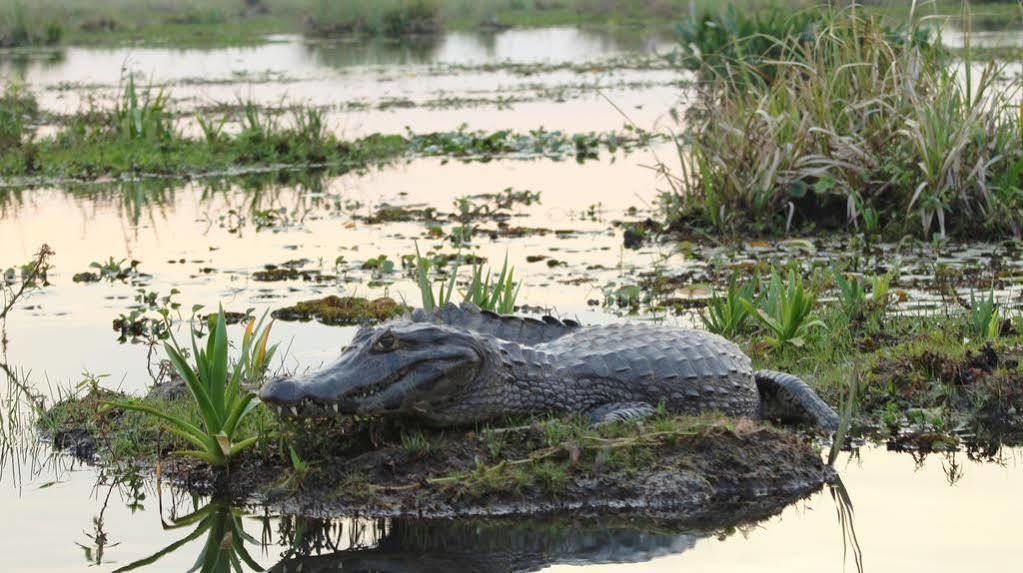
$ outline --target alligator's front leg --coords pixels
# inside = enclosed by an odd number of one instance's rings
[[[633,420],[641,420],[651,416],[657,411],[654,407],[647,403],[643,402],[616,402],[597,407],[586,412],[586,417],[591,425],[595,426],[622,421]]]

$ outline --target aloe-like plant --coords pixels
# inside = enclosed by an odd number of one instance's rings
[[[759,282],[759,275],[755,276],[752,281],[738,285],[736,276],[732,275],[729,279],[726,293],[722,298],[716,291],[700,316],[707,330],[714,333],[730,339],[749,331],[750,305],[754,298]]]
[[[836,269],[833,271],[835,283],[838,287],[839,302],[843,312],[851,320],[855,321],[865,318],[868,313],[874,313],[882,311],[887,307],[890,296],[891,274],[887,274],[871,277],[867,280],[863,280],[853,275],[847,275]],[[870,285],[869,292],[866,286]]]
[[[438,293],[434,293],[433,287],[430,277],[430,271],[433,265],[430,259],[422,256],[416,242],[416,280],[421,294],[422,306],[426,311],[430,311],[449,302],[454,289],[457,276],[457,265],[451,272],[449,280],[441,285]]]
[[[846,315],[850,317],[859,316],[863,311],[867,303],[866,290],[862,281],[858,277],[850,275],[848,277],[842,272],[836,269],[833,272],[836,285],[838,286],[839,292],[839,301],[842,308]]]
[[[485,270],[482,264],[472,265],[472,277],[464,293],[463,300],[471,303],[483,309],[505,314],[513,312],[521,284],[514,279],[514,268],[509,268],[506,256],[501,270],[495,278],[489,269]],[[449,278],[440,284],[439,290],[435,294],[430,276],[430,271],[433,265],[429,258],[421,256],[417,243],[415,259],[415,272],[417,285],[420,291],[423,309],[430,311],[451,301],[454,292],[458,271],[457,261],[451,266]]]
[[[824,327],[824,323],[819,320],[811,319],[811,314],[816,303],[816,296],[805,288],[801,277],[791,270],[786,286],[782,281],[781,275],[776,272],[772,274],[767,290],[762,294],[759,309],[752,301],[744,303],[750,313],[757,317],[766,331],[764,339],[776,351],[790,345],[798,348],[804,346],[807,334],[815,327]]]
[[[522,283],[514,281],[514,268],[509,268],[506,256],[500,272],[494,279],[491,272],[488,268],[484,274],[483,264],[473,265],[471,280],[465,294],[465,301],[470,302],[483,309],[492,311],[502,314],[509,314],[514,312],[516,300]]]
[[[871,304],[878,309],[883,309],[887,307],[890,299],[890,288],[893,277],[891,273],[877,276],[871,278]]]
[[[993,291],[986,298],[976,299],[975,295],[971,292],[971,302],[969,316],[969,326],[971,334],[986,340],[995,340],[999,338],[1002,321],[1001,311],[995,300]]]
[[[185,382],[194,400],[195,410],[201,421],[201,426],[140,402],[114,402],[110,404],[121,408],[146,413],[166,422],[168,431],[190,443],[195,449],[179,451],[174,453],[204,460],[214,466],[226,466],[231,458],[257,441],[259,436],[239,437],[238,430],[241,422],[256,406],[255,395],[249,388],[259,382],[277,349],[277,345],[267,346],[272,323],[264,326],[265,315],[258,321],[250,319],[243,336],[239,357],[230,373],[228,355],[229,342],[224,312],[221,307],[216,317],[210,317],[210,332],[204,348],[200,345],[196,333],[192,333],[192,349],[195,365],[190,364],[176,341],[165,343],[165,350],[172,365]]]

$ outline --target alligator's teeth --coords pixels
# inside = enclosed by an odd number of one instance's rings
[[[337,413],[339,413],[339,406],[336,402],[332,407],[334,412]]]
[[[290,409],[290,411],[293,416],[297,416],[298,414],[297,408],[295,406],[291,406]]]

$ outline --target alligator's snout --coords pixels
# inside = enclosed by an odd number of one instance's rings
[[[412,323],[408,325],[385,327],[360,334],[334,363],[320,370],[295,377],[278,377],[267,382],[260,391],[260,398],[266,405],[283,414],[302,417],[328,416],[336,413],[363,416],[432,411],[431,405],[451,403],[457,393],[474,379],[484,359],[475,346],[475,338],[466,333],[436,325]]]
[[[296,404],[303,399],[303,394],[298,384],[296,384],[293,378],[282,376],[278,376],[265,383],[260,390],[259,397],[263,402],[278,404],[282,405],[287,404]]]
[[[259,393],[259,398],[268,406],[281,414],[296,416],[315,417],[341,413],[351,414],[356,412],[357,406],[354,400],[339,397],[316,391],[324,388],[315,384],[310,384],[308,380],[282,376],[275,378],[264,384]]]

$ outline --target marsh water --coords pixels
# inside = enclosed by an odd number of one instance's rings
[[[0,268],[23,262],[44,242],[57,252],[47,287],[32,294],[7,320],[5,363],[50,397],[72,390],[85,376],[102,376],[102,385],[141,394],[151,382],[147,346],[120,339],[111,322],[134,307],[139,290],[171,296],[186,320],[193,305],[256,313],[331,294],[418,300],[418,291],[400,263],[418,245],[441,252],[456,252],[449,240],[432,236],[423,221],[366,222],[382,205],[457,214],[456,199],[469,197],[482,206],[506,190],[539,192],[539,199],[491,208],[468,248],[498,266],[506,257],[523,281],[519,304],[590,323],[636,319],[694,325],[693,313],[666,311],[656,303],[706,297],[712,285],[705,267],[713,258],[828,258],[842,245],[752,241],[738,249],[709,244],[652,244],[625,250],[620,221],[641,221],[652,212],[665,182],[651,166],[672,160],[673,144],[659,143],[636,151],[607,153],[585,162],[517,157],[474,162],[447,158],[416,158],[340,175],[294,171],[186,181],[156,178],[0,188]],[[1004,570],[1023,559],[1023,543],[1015,525],[1023,511],[1023,449],[998,447],[924,456],[867,444],[841,455],[836,465],[841,481],[770,515],[698,524],[672,524],[670,518],[555,516],[507,523],[305,518],[255,506],[230,507],[216,500],[192,498],[146,475],[124,480],[28,439],[0,453],[0,566],[6,571],[113,570],[156,554],[143,571],[184,571],[201,564],[208,543],[221,543],[227,530],[252,556],[242,569],[399,571],[516,570],[695,571]],[[671,49],[671,35],[559,28],[488,33],[452,33],[410,44],[309,41],[282,36],[263,46],[209,50],[162,48],[68,48],[52,53],[0,55],[0,74],[21,77],[53,116],[113,101],[128,71],[167,91],[177,110],[194,110],[250,98],[265,105],[302,103],[326,109],[331,128],[344,135],[475,129],[621,131],[628,125],[658,132],[678,125],[672,110],[685,109],[689,77],[659,58]],[[278,367],[292,372],[315,368],[337,355],[355,328],[280,321],[273,330],[286,350]],[[966,245],[911,252],[883,246],[922,276],[932,261],[966,267],[998,262],[1023,277],[1023,263],[1007,245]],[[139,261],[138,273],[122,281],[74,282],[71,277],[109,258]],[[265,282],[254,274],[269,265],[301,269],[307,278]],[[655,301],[636,293],[652,273],[671,280]],[[936,304],[931,294],[910,291],[902,305],[909,310]],[[395,268],[364,269],[364,262],[384,256]]]

